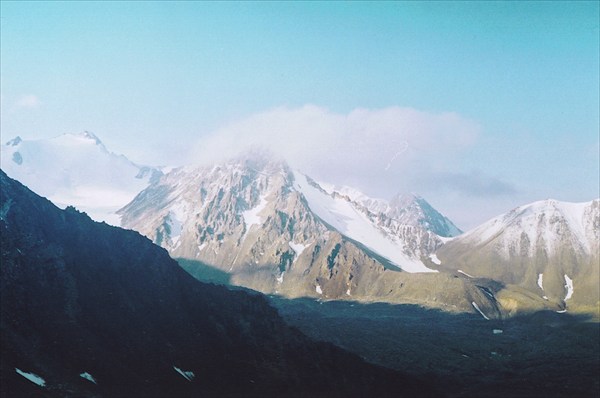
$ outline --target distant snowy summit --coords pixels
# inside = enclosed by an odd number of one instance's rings
[[[579,203],[564,202],[548,199],[517,207],[488,221],[448,242],[436,252],[440,269],[456,271],[471,278],[489,278],[509,286],[513,285],[532,293],[528,301],[504,303],[508,307],[531,305],[533,301],[558,303],[562,311],[570,309],[600,314],[600,199]]]
[[[72,205],[89,214],[92,218],[115,225],[120,225],[119,218],[115,212],[130,201],[152,181],[160,176],[161,172],[155,168],[138,165],[130,161],[124,156],[110,152],[96,135],[88,131],[76,134],[64,134],[50,139],[32,140],[24,140],[19,136],[1,146],[1,168],[11,177],[21,182],[40,195],[47,197],[60,207]]]
[[[581,203],[564,202],[549,199],[521,206],[490,220],[461,236],[459,241],[468,242],[477,246],[492,245],[505,258],[517,256],[526,257],[531,257],[537,253],[542,252],[549,256],[555,255],[566,245],[573,248],[578,254],[597,254],[600,234],[599,215],[599,199]]]

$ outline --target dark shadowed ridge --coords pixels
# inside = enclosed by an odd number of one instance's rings
[[[296,330],[288,327],[262,296],[198,282],[179,267],[166,252],[139,234],[95,222],[72,208],[61,210],[0,171],[0,223],[1,255],[0,278],[1,305],[0,330],[1,334],[0,387],[2,397],[30,396],[37,397],[205,397],[209,396],[312,397],[391,397],[440,396],[429,385],[400,373],[365,363],[358,357],[326,343],[314,342]],[[39,386],[17,373],[17,369],[43,378],[45,386]],[[81,374],[92,375],[94,382],[84,378]]]

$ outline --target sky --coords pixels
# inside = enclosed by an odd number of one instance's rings
[[[173,165],[215,161],[251,147],[264,147],[287,158],[292,166],[328,183],[351,185],[374,197],[389,198],[399,192],[416,192],[465,230],[519,205],[550,198],[578,203],[599,197],[600,63],[599,2],[189,2],[0,2],[1,136],[2,144],[18,135],[25,139],[40,139],[86,130],[95,133],[109,149],[145,165]]]

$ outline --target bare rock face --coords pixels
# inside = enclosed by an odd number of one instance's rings
[[[291,170],[284,162],[271,160],[264,156],[250,156],[217,166],[180,168],[172,171],[143,191],[129,204],[120,211],[123,226],[140,232],[168,250],[191,273],[201,279],[212,272],[221,275],[226,282],[267,293],[293,297],[306,296],[327,299],[342,299],[414,303],[456,311],[475,311],[471,302],[476,301],[482,307],[491,309],[492,316],[500,316],[493,301],[470,281],[436,273],[411,273],[411,271],[433,271],[425,265],[429,255],[443,244],[443,239],[427,227],[433,223],[422,211],[424,200],[414,197],[413,201],[391,203],[369,198],[357,192],[321,185],[309,178]],[[437,214],[447,233],[459,231],[437,212],[430,214]],[[368,235],[360,236],[366,230]]]
[[[571,203],[549,200],[537,202],[513,209],[452,240],[439,249],[436,254],[441,263],[440,269],[461,271],[475,277],[491,278],[504,284],[508,287],[498,299],[508,312],[537,308],[540,302],[555,305],[559,311],[585,312],[600,315],[600,263],[599,250],[600,228],[600,199],[585,203]]]

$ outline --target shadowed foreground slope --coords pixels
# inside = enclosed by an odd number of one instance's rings
[[[295,329],[289,328],[262,296],[228,290],[223,287],[200,283],[183,271],[165,251],[137,233],[97,223],[73,209],[61,210],[0,172],[1,203],[0,212],[1,262],[0,271],[1,311],[0,315],[1,349],[0,376],[1,396],[88,396],[92,397],[139,396],[308,396],[312,397],[385,396],[435,396],[439,395],[419,381],[393,371],[367,364],[357,357],[329,344],[313,342]],[[46,382],[43,388],[21,376],[15,369],[40,376]],[[79,375],[88,373],[94,382]]]

